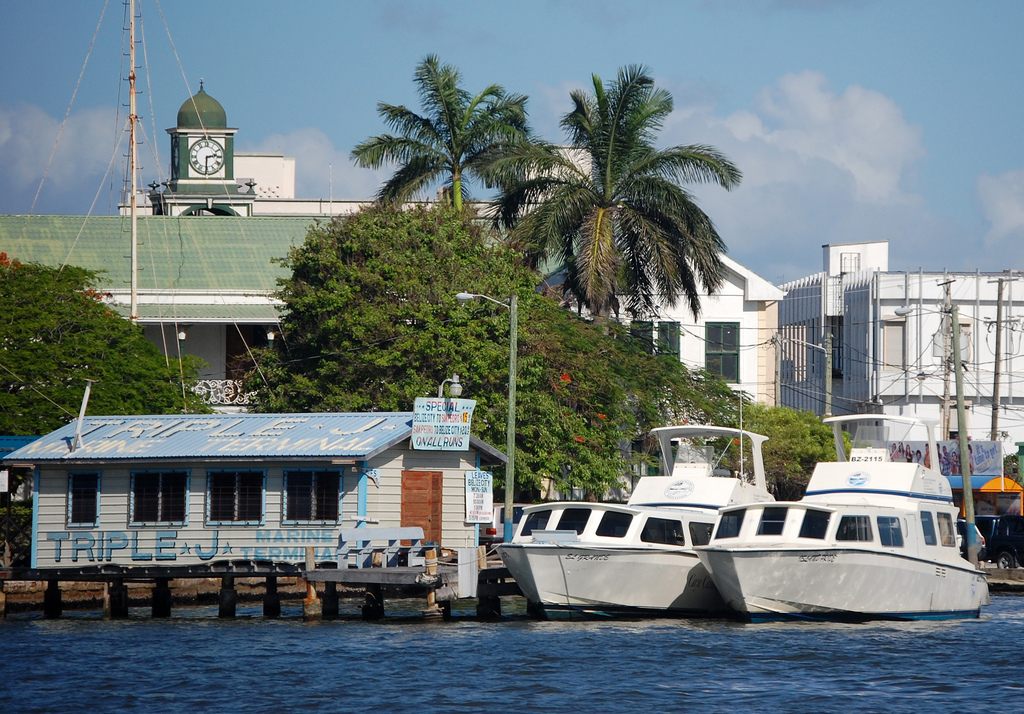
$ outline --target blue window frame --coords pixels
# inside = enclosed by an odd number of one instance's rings
[[[212,471],[208,473],[207,484],[207,523],[213,525],[263,525],[265,508],[265,471],[240,470],[238,471]]]
[[[284,472],[284,486],[283,522],[289,524],[338,524],[341,513],[341,473],[336,470],[289,470]]]
[[[98,525],[100,482],[100,475],[96,472],[68,473],[67,516],[67,527],[86,527],[93,528]]]
[[[129,523],[134,526],[155,525],[187,525],[188,481],[188,472],[184,470],[172,470],[170,471],[155,471],[135,472],[131,473],[131,495],[129,511]]]

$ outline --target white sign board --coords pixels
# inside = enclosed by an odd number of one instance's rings
[[[471,423],[476,401],[467,399],[420,397],[415,400],[412,430],[412,448],[424,450],[465,451],[469,449]]]
[[[0,493],[4,493],[8,492],[9,488],[9,473],[7,469],[2,469],[4,470],[0,470]]]
[[[491,523],[493,519],[493,476],[490,472],[482,471],[467,471],[465,477],[466,499],[466,523]]]

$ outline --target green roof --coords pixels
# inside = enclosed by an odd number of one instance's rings
[[[301,244],[315,219],[310,217],[180,217],[147,216],[138,218],[139,290],[272,291],[277,290],[277,279],[288,276],[288,270],[273,260],[285,257],[291,247]],[[0,220],[0,251],[17,260],[55,266],[71,264],[98,272],[97,289],[122,290],[130,288],[130,219],[126,216],[47,216],[1,215]]]
[[[280,319],[279,309],[275,305],[239,304],[172,304],[154,305],[145,303],[138,306],[139,318],[140,322],[223,322],[260,324],[267,323],[275,323]],[[111,304],[112,308],[124,317],[128,317],[130,310],[129,305]]]
[[[205,130],[227,128],[226,113],[222,105],[205,91],[201,84],[199,91],[183,103],[179,109],[177,116],[177,129],[187,128]]]

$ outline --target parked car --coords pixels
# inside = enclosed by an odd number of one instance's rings
[[[967,559],[967,545],[965,537],[966,531],[966,521],[962,519],[958,519],[956,524],[957,532],[956,541],[963,558]],[[975,537],[978,544],[978,562],[987,560],[987,540],[976,522],[974,526]]]
[[[504,538],[504,504],[496,504],[493,509],[493,518],[491,524],[481,524],[480,528],[479,543],[482,545],[491,545],[503,542]],[[513,504],[513,532],[522,518],[524,507],[530,504]]]
[[[987,548],[986,560],[996,563],[999,568],[1014,568],[1024,563],[1024,517],[1015,515],[988,515],[976,517],[975,521],[980,532],[985,539]]]

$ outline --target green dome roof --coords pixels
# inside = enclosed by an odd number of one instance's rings
[[[226,112],[218,101],[206,93],[201,82],[199,91],[182,104],[177,115],[177,127],[191,129],[220,129],[227,128]]]

